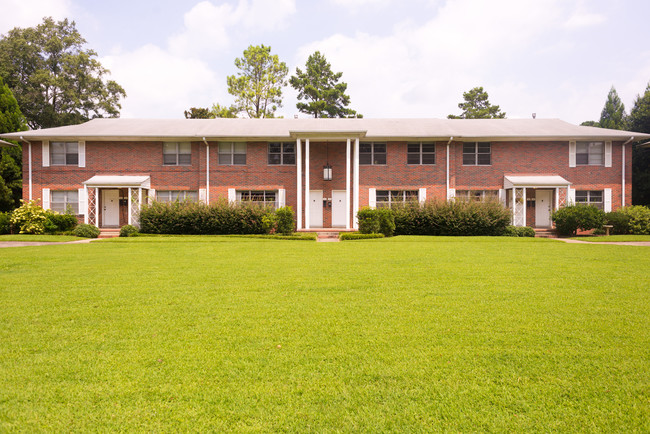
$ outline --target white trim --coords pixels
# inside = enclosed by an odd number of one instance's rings
[[[424,204],[424,203],[426,200],[427,193],[427,189],[425,188],[419,188],[418,193],[418,200],[420,204]]]
[[[32,146],[31,142],[27,142],[28,144],[28,171],[29,169],[28,180],[29,184],[28,191],[28,196],[29,200],[33,200],[33,191],[32,170]]]
[[[50,209],[50,189],[48,188],[43,188],[42,191],[42,198],[41,202],[42,204],[42,208],[47,210]]]
[[[85,167],[86,165],[86,150],[85,141],[79,141],[78,144],[78,167]]]
[[[605,148],[604,163],[605,167],[612,167],[612,142],[610,141],[606,141],[605,144]]]
[[[575,189],[568,187],[567,188],[567,206],[574,205],[575,203]]]
[[[78,212],[79,214],[84,216],[84,220],[87,213],[87,206],[86,187],[82,188],[78,188]]]
[[[286,189],[278,189],[277,205],[278,209],[286,206]]]
[[[305,229],[310,229],[311,224],[310,219],[311,196],[310,185],[310,164],[309,160],[310,156],[310,144],[309,139],[305,139],[305,157],[304,155],[305,163],[305,207],[304,211],[305,217]]]
[[[346,223],[345,228],[350,230],[350,174],[351,166],[350,162],[351,154],[351,139],[347,137],[346,146],[346,169],[345,178],[346,182],[345,195],[345,203]]]
[[[369,188],[369,194],[368,192],[369,202],[369,206],[371,209],[375,209],[376,207],[376,188]]]
[[[198,193],[199,198],[199,202],[206,203],[206,194],[207,190],[204,188],[199,188]]]
[[[148,204],[150,204],[154,201],[156,200],[156,190],[154,189],[149,189],[148,192]]]
[[[498,199],[501,204],[505,206],[506,204],[506,190],[504,189],[499,189],[498,192]]]
[[[626,201],[626,147],[625,143],[623,144],[622,145],[622,174],[621,191],[621,195],[622,201],[620,205],[624,207],[626,204],[625,199]]]
[[[523,210],[522,212],[523,218],[522,226],[527,226],[527,190],[524,186],[523,191]]]
[[[302,199],[302,152],[301,141],[298,137],[296,140],[296,164],[297,186],[297,230],[302,229]]]
[[[576,167],[576,142],[574,141],[570,141],[569,144],[569,167]]]
[[[237,199],[236,194],[236,189],[234,188],[228,188],[228,202],[231,203],[235,203]]]
[[[210,173],[209,169],[210,161],[210,147],[204,137],[204,141],[206,144],[206,204],[210,204]],[[234,160],[234,155],[233,158]]]
[[[85,212],[83,213],[84,217],[84,223],[87,224],[89,223],[88,201],[88,188],[85,184],[83,188],[84,190],[84,196],[86,204],[86,206],[84,210]]]
[[[559,187],[555,187],[554,192],[554,196],[555,200],[554,201],[554,211],[557,211],[559,208]]]
[[[48,167],[50,166],[49,145],[49,141],[45,140],[43,141],[42,142],[42,167]]]
[[[604,212],[611,212],[612,210],[612,189],[610,188],[604,188],[603,193],[603,208]]]
[[[447,191],[447,199],[448,201],[454,199],[456,195],[456,189],[454,188],[448,188]]]
[[[353,229],[358,229],[358,218],[357,216],[359,208],[359,145],[359,137],[355,138],[353,154],[353,217]]]
[[[131,210],[132,206],[132,189],[130,186],[128,189],[128,213],[127,211],[128,217],[128,225],[132,225],[132,214]],[[103,224],[104,223],[105,219],[104,217],[103,219]],[[118,202],[119,200],[119,192],[118,194]],[[104,203],[104,208],[106,208],[106,206]],[[107,213],[103,213],[105,218],[105,214]]]

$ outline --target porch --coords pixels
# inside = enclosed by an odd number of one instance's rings
[[[571,183],[562,177],[556,175],[518,176],[506,175],[504,179],[504,188],[506,192],[506,206],[512,210],[512,225],[517,226],[530,226],[536,228],[552,228],[551,216],[554,211],[568,204],[570,195],[570,187]]]
[[[118,228],[127,224],[139,227],[139,214],[142,204],[148,202],[150,189],[150,176],[132,176],[118,175],[100,176],[92,177],[83,183],[86,201],[85,205],[86,210],[84,218],[85,223],[94,225],[100,228]]]

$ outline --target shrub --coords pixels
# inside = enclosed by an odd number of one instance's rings
[[[20,234],[42,234],[45,229],[44,225],[47,219],[47,215],[45,210],[37,204],[38,202],[34,200],[28,201],[21,200],[21,206],[13,211],[11,215],[10,221],[13,226],[18,229]]]
[[[638,205],[634,206],[624,207],[618,210],[619,212],[628,217],[629,221],[628,226],[628,231],[630,234],[641,235],[650,235],[650,208],[643,206]]]
[[[46,213],[47,219],[44,223],[45,232],[50,233],[61,232],[65,232],[70,231],[74,229],[78,223],[76,216],[69,214],[60,214],[57,212],[48,210]]]
[[[78,237],[93,238],[97,238],[100,233],[100,229],[93,225],[87,224],[79,224],[73,229],[73,234]]]
[[[518,237],[519,235],[519,233],[516,226],[510,225],[508,225],[504,230],[501,236]]]
[[[557,231],[562,235],[575,235],[578,229],[582,230],[601,229],[605,221],[605,213],[592,205],[570,205],[555,211],[552,215],[552,219],[555,224]]]
[[[380,219],[379,214],[376,212],[377,211],[367,207],[363,207],[357,212],[359,231],[362,234],[371,234],[380,232]]]
[[[276,219],[277,225],[277,232],[281,234],[287,235],[294,232],[295,215],[291,207],[287,206],[279,208],[275,212]]]
[[[535,230],[531,227],[526,226],[522,227],[518,227],[516,228],[518,236],[521,237],[535,237]]]
[[[11,231],[10,213],[6,212],[0,212],[0,235],[3,234],[9,234]]]
[[[350,240],[371,239],[384,238],[384,234],[378,233],[371,233],[349,232],[344,232],[339,234],[339,239],[342,241]]]
[[[379,226],[379,233],[383,234],[386,237],[390,237],[394,235],[395,229],[395,220],[394,215],[391,209],[387,208],[379,208],[374,211],[378,214]]]
[[[623,212],[619,211],[615,211],[606,213],[606,224],[614,226],[610,229],[610,234],[615,234],[619,235],[628,234],[629,230],[630,217]],[[605,233],[605,231],[602,232]]]
[[[133,237],[138,235],[139,231],[135,226],[126,224],[128,225],[121,226],[119,236],[122,237]]]

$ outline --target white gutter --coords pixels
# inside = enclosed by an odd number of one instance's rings
[[[622,205],[624,208],[626,201],[626,183],[625,179],[626,173],[626,150],[625,145],[631,142],[635,138],[632,135],[627,141],[622,144],[622,190],[621,195],[622,201]]]
[[[210,191],[209,170],[209,145],[205,137],[203,137],[203,141],[206,145],[206,204],[210,203]]]
[[[447,200],[449,200],[449,196],[450,176],[450,165],[449,161],[450,153],[450,145],[454,137],[450,137],[446,147],[446,196]]]
[[[22,136],[20,136],[21,141],[26,142],[28,145],[28,160],[29,174],[28,178],[29,186],[29,200],[32,200],[32,150],[31,143]]]

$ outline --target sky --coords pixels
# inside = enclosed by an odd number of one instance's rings
[[[121,85],[128,95],[122,102],[122,118],[183,118],[183,111],[191,107],[209,107],[214,103],[229,105],[235,100],[227,93],[226,77],[238,73],[233,61],[250,45],[268,45],[289,68],[290,75],[303,68],[309,55],[319,50],[347,84],[352,108],[368,118],[445,118],[449,114],[459,114],[463,93],[477,86],[484,86],[491,103],[499,105],[509,118],[558,118],[577,124],[586,120],[598,120],[610,88],[614,85],[629,113],[636,96],[643,93],[650,80],[650,0],[190,0],[0,0],[0,35],[15,27],[37,26],[44,16],[72,19],[87,42],[86,48],[95,50],[102,65],[111,71],[110,77]],[[296,110],[297,92],[289,86],[283,90],[283,104],[275,115],[307,117]]]

